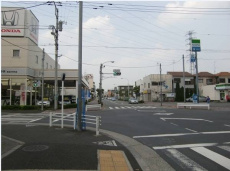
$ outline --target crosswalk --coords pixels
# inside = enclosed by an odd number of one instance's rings
[[[221,144],[214,146],[200,146],[188,148],[168,148],[156,150],[157,151],[165,156],[167,161],[172,161],[177,164],[181,168],[184,170],[199,170],[204,171],[209,170],[213,170],[212,166],[216,166],[214,170],[223,170],[225,169],[230,170],[230,147],[229,142]]]
[[[40,113],[34,114],[27,114],[17,113],[19,114],[15,114],[3,115],[1,117],[1,123],[4,124],[29,124],[40,120],[46,117],[48,117],[48,115],[46,114],[38,114]]]
[[[110,107],[108,108],[112,110],[115,109],[154,109],[157,107],[149,106],[118,106],[120,107],[114,106],[116,107]]]

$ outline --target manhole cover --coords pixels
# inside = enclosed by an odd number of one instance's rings
[[[22,150],[24,151],[33,152],[43,151],[49,148],[48,146],[44,145],[31,145],[33,146],[28,146],[23,148]]]

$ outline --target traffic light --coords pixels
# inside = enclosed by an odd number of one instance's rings
[[[113,72],[113,75],[116,76],[120,76],[121,74],[121,72]]]

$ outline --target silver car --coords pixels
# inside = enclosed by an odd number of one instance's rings
[[[130,104],[138,104],[138,100],[134,98],[130,98],[129,101]]]

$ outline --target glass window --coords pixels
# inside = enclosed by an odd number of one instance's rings
[[[230,77],[228,80],[228,83],[230,83]]]
[[[46,69],[48,69],[48,63],[46,63]]]
[[[219,78],[219,83],[225,83],[225,78]]]
[[[19,57],[20,55],[20,50],[13,50],[13,57]]]
[[[154,81],[152,82],[152,86],[156,86],[160,83]]]
[[[150,83],[148,83],[148,88],[150,88]]]
[[[38,65],[38,56],[36,56],[36,62]]]
[[[207,85],[209,85],[213,84],[213,79],[207,79],[206,82]]]
[[[203,79],[199,79],[198,81],[199,83],[203,83]]]
[[[52,69],[52,65],[50,65],[50,69]]]
[[[181,83],[181,79],[179,78],[174,78],[174,83]]]

